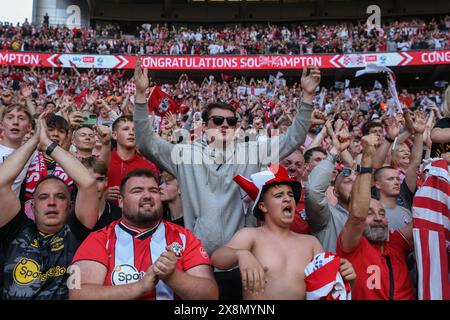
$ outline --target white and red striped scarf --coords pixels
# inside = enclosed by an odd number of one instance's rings
[[[127,82],[127,83],[124,90],[125,94],[131,95],[135,95],[136,91],[136,86],[133,78]]]
[[[429,167],[429,175],[422,187],[417,191],[413,201],[413,232],[416,257],[419,277],[418,286],[420,300],[450,300],[449,268],[450,256],[449,252],[450,246],[450,176],[447,161],[440,159],[433,161]]]
[[[47,176],[47,168],[43,152],[37,152],[35,156],[29,166],[26,178],[25,193],[26,198],[31,198],[34,192],[38,183],[43,177]],[[53,175],[59,178],[65,182],[69,188],[73,183],[73,181],[59,164],[56,164],[55,171],[54,169]]]
[[[349,282],[344,281],[339,271],[340,265],[340,258],[329,252],[317,254],[309,264],[305,268],[306,300],[351,300],[351,290]]]

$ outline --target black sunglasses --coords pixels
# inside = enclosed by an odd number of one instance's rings
[[[228,125],[230,126],[234,126],[237,124],[238,118],[234,116],[233,117],[229,117],[217,116],[212,116],[207,120],[212,119],[214,124],[218,126],[223,124],[225,120],[226,119]]]

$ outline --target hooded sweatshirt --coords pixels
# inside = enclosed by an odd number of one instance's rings
[[[161,138],[150,126],[149,115],[147,104],[141,104],[137,103],[134,115],[137,145],[142,155],[176,177],[178,181],[182,199],[182,207],[184,215],[185,227],[191,230],[200,240],[210,255],[218,248],[228,242],[237,231],[244,227],[256,227],[256,218],[245,213],[242,200],[246,195],[232,179],[239,174],[245,177],[249,177],[271,163],[277,163],[289,155],[304,142],[311,121],[312,105],[300,103],[300,108],[292,124],[285,134],[260,141],[234,142],[224,150],[211,147],[204,140],[196,141],[191,144],[172,144]]]

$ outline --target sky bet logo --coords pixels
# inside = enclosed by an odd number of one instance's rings
[[[133,266],[126,264],[121,265],[115,266],[113,273],[111,275],[111,283],[114,285],[124,285],[134,283],[138,281],[144,277],[145,273],[141,271],[140,273],[134,266]]]

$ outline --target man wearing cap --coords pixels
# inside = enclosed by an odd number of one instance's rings
[[[235,181],[241,186],[254,201],[253,214],[259,219],[264,221],[263,226],[258,228],[245,228],[238,231],[228,243],[214,252],[212,256],[213,265],[220,269],[228,269],[239,265],[243,287],[243,296],[244,300],[265,299],[306,299],[305,268],[316,254],[323,252],[323,248],[315,237],[308,235],[298,234],[290,230],[290,226],[294,220],[295,208],[300,198],[301,192],[301,184],[294,179],[290,178],[286,169],[277,165],[270,165],[267,171],[262,172],[251,175],[251,181],[239,175],[235,177]],[[341,260],[340,271],[345,280],[350,281],[356,277],[352,267],[346,260]]]
[[[312,99],[316,89],[320,82],[320,72],[316,67],[310,70],[304,69],[301,79],[303,98],[299,106],[299,111],[286,133],[277,137],[261,141],[235,142],[237,122],[235,107],[225,103],[215,102],[207,106],[202,115],[206,131],[203,139],[190,144],[172,144],[159,137],[151,128],[145,92],[149,85],[146,68],[143,72],[138,57],[135,71],[136,95],[136,106],[134,116],[137,144],[143,155],[177,178],[181,191],[185,226],[196,234],[210,254],[216,249],[228,241],[237,231],[245,226],[256,226],[255,218],[245,214],[242,200],[243,196],[231,180],[238,174],[247,176],[260,171],[261,167],[279,161],[290,154],[304,142],[311,121]],[[216,273],[222,299],[239,299],[241,290],[238,271]],[[227,285],[230,290],[229,295],[225,291]]]

